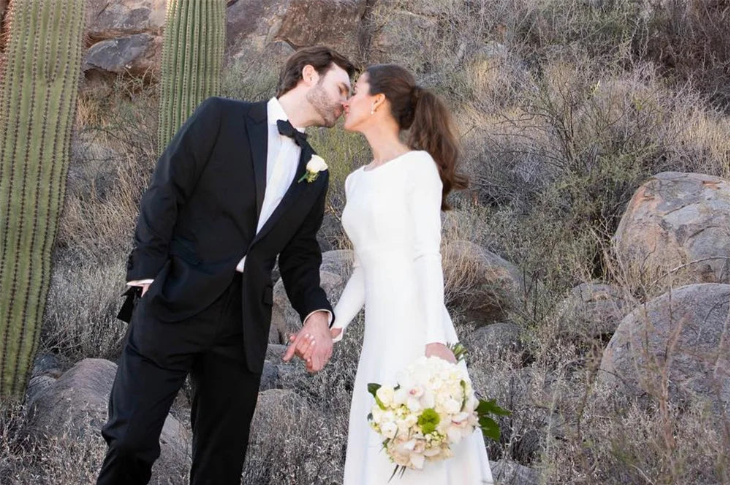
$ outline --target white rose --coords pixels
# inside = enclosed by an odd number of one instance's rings
[[[412,412],[417,412],[421,410],[421,406],[420,402],[417,398],[409,397],[407,401],[407,405],[408,409]]]
[[[314,173],[318,173],[328,169],[327,165],[323,158],[317,155],[313,155],[309,162],[307,164],[306,168],[308,172]]]
[[[462,403],[454,399],[450,398],[444,403],[444,407],[447,413],[450,414],[456,414],[460,412]]]
[[[387,422],[381,425],[381,434],[389,439],[393,439],[396,435],[398,429],[397,425],[393,422]]]
[[[405,389],[401,387],[401,388],[396,391],[395,391],[394,395],[393,400],[394,405],[398,406],[403,404],[407,401],[408,397],[408,393]]]
[[[377,390],[376,394],[378,398],[384,406],[389,407],[393,402],[393,398],[395,392],[392,387],[388,386],[383,386]]]
[[[426,391],[420,400],[423,408],[429,408],[434,407],[435,403],[435,398],[434,394],[428,391]]]
[[[406,416],[404,420],[403,420],[405,425],[410,428],[417,424],[418,420],[417,416],[413,414],[408,414],[410,415]]]

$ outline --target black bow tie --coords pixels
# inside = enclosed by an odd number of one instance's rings
[[[299,146],[303,146],[306,141],[307,135],[294,128],[291,123],[287,120],[277,120],[277,126],[280,134],[292,138]]]

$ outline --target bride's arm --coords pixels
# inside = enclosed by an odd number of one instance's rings
[[[430,157],[420,161],[410,180],[414,183],[410,186],[408,196],[409,209],[413,226],[415,277],[419,289],[418,293],[425,317],[424,327],[427,344],[438,343],[446,345],[446,336],[443,320],[444,298],[444,282],[440,249],[441,237],[441,221],[440,217],[442,197],[442,183],[434,161]]]
[[[349,324],[361,310],[365,302],[365,292],[363,272],[356,252],[355,252],[352,274],[334,310],[336,317],[335,323],[331,330],[340,329],[340,333],[332,341],[337,342],[343,338],[344,331]]]

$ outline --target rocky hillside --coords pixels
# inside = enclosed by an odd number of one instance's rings
[[[499,483],[523,484],[730,483],[730,186],[730,4],[725,0],[686,2],[630,0],[570,2],[559,0],[230,0],[227,9],[228,32],[223,96],[260,100],[272,94],[281,61],[298,47],[321,43],[334,46],[363,65],[387,61],[402,63],[449,102],[458,126],[470,188],[452,198],[455,209],[443,216],[443,262],[449,308],[465,347],[474,387],[513,412],[501,420],[502,438],[486,445]],[[158,75],[165,16],[165,0],[89,0],[85,80],[79,110],[66,206],[57,242],[53,278],[39,356],[25,403],[3,405],[0,414],[0,483],[92,483],[105,449],[98,433],[126,327],[115,319],[138,203],[155,162]],[[350,397],[362,335],[362,322],[354,323],[324,372],[310,377],[299,364],[282,364],[283,343],[300,324],[278,280],[266,366],[244,476],[244,484],[341,484]],[[344,176],[371,158],[362,138],[338,130],[311,130],[312,143],[331,166],[332,184],[320,240],[324,253],[321,280],[331,299],[336,302],[351,271],[352,254],[339,222],[344,202]],[[153,483],[188,483],[190,388],[179,395],[163,432],[161,459]]]

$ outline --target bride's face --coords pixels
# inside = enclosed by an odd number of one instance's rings
[[[364,126],[372,120],[371,111],[376,100],[375,96],[370,96],[370,87],[368,81],[368,74],[364,73],[357,81],[354,86],[352,95],[345,104],[345,118],[344,129],[348,131],[361,131]]]

